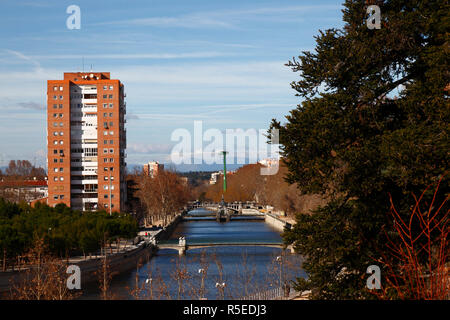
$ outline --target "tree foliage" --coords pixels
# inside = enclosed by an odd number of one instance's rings
[[[62,256],[94,252],[99,249],[106,236],[106,241],[113,241],[119,238],[133,238],[137,232],[137,224],[133,217],[126,214],[114,212],[111,216],[103,211],[82,213],[71,209],[63,204],[59,204],[53,208],[39,202],[33,207],[26,204],[15,204],[0,198],[0,253],[5,252],[7,257],[11,258],[24,253],[30,249],[35,239],[43,239],[51,254]]]
[[[412,194],[420,194],[430,184],[437,181],[448,168],[448,151],[449,117],[448,92],[450,87],[448,35],[450,7],[442,1],[394,0],[376,1],[346,0],[343,12],[344,28],[321,31],[316,38],[315,52],[304,52],[287,64],[302,77],[291,86],[304,101],[287,116],[285,125],[273,119],[271,127],[279,129],[283,155],[289,170],[287,181],[296,183],[303,193],[329,193],[334,199],[311,215],[298,215],[298,225],[285,235],[286,242],[295,242],[297,250],[309,258],[305,268],[309,275],[309,280],[300,280],[298,288],[314,288],[314,298],[362,298],[369,295],[365,289],[365,274],[367,266],[386,248],[382,229],[392,225],[388,218],[390,194],[401,216],[410,216],[409,207],[415,203]],[[381,29],[369,30],[366,25],[366,9],[369,4],[380,5],[382,17]],[[441,181],[441,197],[448,195],[448,179]],[[425,192],[423,203],[430,203],[432,192]]]
[[[288,171],[283,161],[280,160],[277,174],[269,175],[261,175],[261,169],[264,167],[260,164],[251,164],[243,166],[230,175],[227,175],[227,190],[224,195],[224,199],[228,202],[241,201],[255,201],[260,204],[273,206],[277,210],[282,210],[288,215],[294,216],[295,212],[312,209],[324,203],[324,197],[317,195],[301,195],[295,183],[291,185],[286,182],[284,178]],[[217,202],[221,200],[223,189],[223,176],[220,176],[216,184],[208,186],[205,193],[205,198]]]

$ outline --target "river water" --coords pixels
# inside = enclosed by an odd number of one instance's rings
[[[259,292],[264,292],[278,287],[282,284],[297,277],[307,277],[301,267],[301,257],[278,248],[259,246],[221,246],[187,250],[185,255],[180,257],[177,251],[169,249],[162,249],[154,256],[137,270],[116,276],[111,282],[111,291],[115,298],[128,299],[133,299],[133,289],[135,295],[142,299],[197,299],[201,298],[214,299],[238,299]],[[174,231],[169,241],[176,242],[179,237],[185,237],[188,243],[246,243],[282,243],[281,234],[262,220],[243,220],[233,219],[229,222],[217,222],[213,219],[201,218],[205,220],[185,221],[181,222]],[[95,287],[85,288],[82,299],[97,299],[99,294]],[[193,216],[206,213],[204,208],[189,212]]]

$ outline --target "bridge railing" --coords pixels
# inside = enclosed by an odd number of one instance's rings
[[[289,292],[286,292],[284,287],[279,287],[275,288],[264,291],[257,292],[253,294],[244,297],[239,300],[287,300],[292,299],[298,296],[298,292],[297,292],[293,290],[289,290]]]

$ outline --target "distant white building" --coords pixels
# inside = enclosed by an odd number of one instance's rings
[[[215,172],[211,174],[210,183],[211,185],[212,183],[212,185],[217,183],[218,177],[224,173],[221,171],[217,172]]]
[[[145,164],[143,166],[143,170],[145,174],[152,177],[152,178],[156,176],[160,171],[164,170],[164,165],[156,161],[152,161]]]
[[[219,176],[221,176],[223,175],[223,171],[219,171],[211,174],[210,183],[211,184],[216,184],[218,180]],[[234,171],[227,171],[227,176],[232,175],[236,172]]]
[[[257,162],[266,167],[268,167],[277,166],[279,162],[279,159],[271,158],[266,158],[268,159],[263,159]]]

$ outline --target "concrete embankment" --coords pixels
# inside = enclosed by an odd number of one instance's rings
[[[148,242],[149,237],[144,237],[145,231],[140,231],[138,236],[134,241],[135,245],[129,245],[121,249],[120,252],[113,253],[106,256],[110,274],[115,275],[131,270],[136,267],[140,260],[144,262],[148,261],[156,251],[156,248]],[[79,265],[81,273],[81,283],[82,287],[86,284],[98,281],[99,277],[99,273],[104,261],[104,256],[98,255],[86,259],[83,257],[73,257],[68,260],[67,265]],[[25,278],[27,268],[20,270],[0,272],[0,295],[10,292],[11,283],[19,283]],[[180,221],[182,221],[182,215],[178,214],[165,228],[148,232],[148,234],[153,236],[159,241],[168,239]]]
[[[144,262],[151,258],[155,250],[153,246],[141,240],[138,244],[125,247],[120,252],[106,255],[106,259],[109,269],[109,273],[113,275],[125,272],[131,270],[136,267],[139,261]],[[76,265],[80,267],[81,275],[81,283],[82,287],[87,284],[93,282],[98,281],[105,257],[100,255],[84,259],[84,257],[73,257],[68,260],[67,265]],[[25,279],[28,269],[26,268],[20,270],[0,272],[0,293],[5,293],[9,292],[12,283],[18,284]]]
[[[289,229],[293,226],[289,223],[273,214],[269,213],[265,213],[265,222],[272,226],[276,229],[282,232],[283,230],[284,232],[285,227]]]

